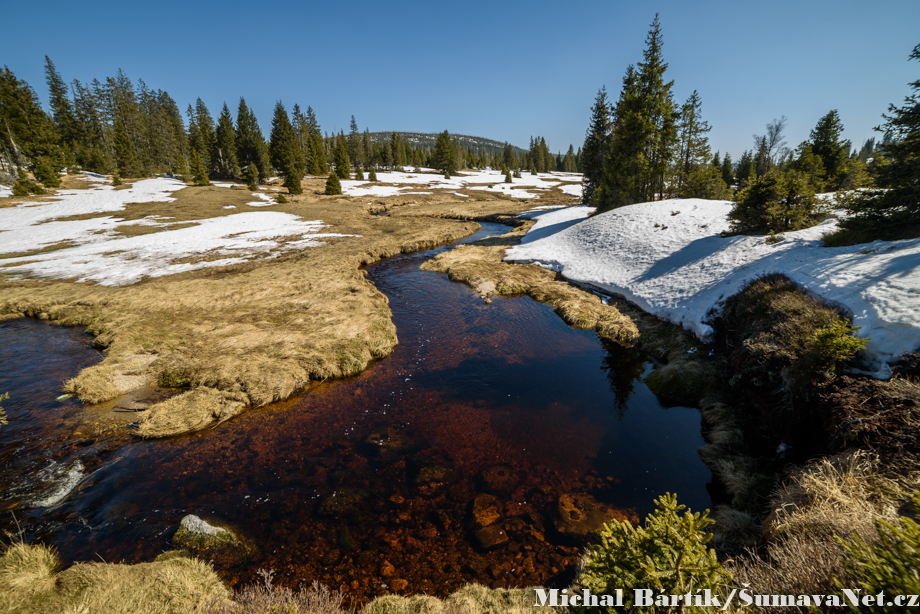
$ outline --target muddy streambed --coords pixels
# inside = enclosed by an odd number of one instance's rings
[[[695,452],[703,443],[697,409],[662,408],[640,379],[649,367],[637,352],[601,342],[594,332],[570,329],[548,307],[525,298],[495,298],[488,306],[465,285],[451,283],[445,275],[419,270],[419,264],[447,247],[390,258],[368,267],[369,278],[389,297],[400,343],[394,353],[354,378],[317,385],[301,397],[248,413],[214,429],[161,441],[139,441],[126,434],[95,439],[79,431],[81,422],[95,413],[128,421],[130,414],[113,414],[110,408],[84,408],[72,399],[58,399],[61,381],[100,359],[83,332],[26,320],[0,323],[0,393],[9,390],[9,425],[0,429],[0,509],[13,511],[28,537],[54,544],[66,563],[77,560],[147,562],[166,550],[182,516],[192,513],[232,524],[258,547],[247,562],[215,556],[218,572],[233,585],[252,582],[258,569],[274,569],[277,582],[292,586],[315,580],[344,591],[358,603],[390,591],[444,595],[471,581],[497,586],[560,585],[569,581],[584,542],[566,511],[591,514],[604,507],[622,519],[637,520],[651,510],[653,498],[669,490],[696,511],[710,506],[707,484],[712,477]],[[507,226],[487,224],[466,242],[507,231]],[[13,529],[12,514],[4,511],[0,529]]]

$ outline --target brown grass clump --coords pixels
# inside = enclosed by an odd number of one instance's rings
[[[389,595],[377,598],[362,609],[360,614],[530,614],[543,610],[536,605],[536,594],[533,588],[517,589],[492,589],[476,584],[468,584],[443,600],[429,596],[419,595],[408,597]]]
[[[260,570],[259,574],[262,578],[262,583],[248,586],[236,593],[231,601],[222,600],[212,604],[206,611],[210,614],[266,614],[270,613],[299,614],[353,614],[354,610],[343,605],[345,595],[314,582],[311,587],[295,591],[286,587],[280,587],[273,584],[273,572]]]
[[[868,534],[873,533],[876,519],[894,521],[897,517],[897,510],[904,498],[902,486],[885,476],[881,470],[877,456],[863,449],[843,453],[811,463],[797,472],[771,497],[769,514],[764,523],[764,533],[769,537],[780,535],[835,535],[844,537],[855,531]],[[905,478],[915,483],[916,478]]]
[[[155,562],[132,565],[101,563],[80,563],[58,573],[58,557],[49,547],[19,544],[9,547],[0,560],[0,611],[23,614],[62,612],[78,614],[121,614],[128,611],[134,614],[190,614],[206,612],[209,604],[228,599],[231,595],[208,563],[179,556],[165,556]]]

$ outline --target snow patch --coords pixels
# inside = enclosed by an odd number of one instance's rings
[[[920,318],[916,317],[920,288],[920,238],[836,248],[824,248],[821,237],[837,229],[835,218],[811,228],[783,234],[783,241],[770,245],[764,236],[720,237],[729,227],[727,215],[733,204],[727,201],[684,199],[635,204],[578,221],[573,219],[576,207],[554,211],[540,217],[521,244],[507,250],[506,260],[553,266],[569,279],[625,296],[644,310],[684,326],[704,340],[711,337],[710,314],[720,309],[726,298],[740,291],[745,283],[763,274],[780,271],[821,299],[849,310],[861,337],[869,338],[867,351],[877,376],[888,376],[885,364],[920,346]]]

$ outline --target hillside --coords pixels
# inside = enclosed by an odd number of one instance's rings
[[[451,134],[451,138],[457,138],[464,147],[471,147],[474,151],[482,149],[487,153],[501,153],[506,143],[482,137],[458,134]],[[413,146],[434,147],[438,133],[397,132],[399,136],[408,140]],[[393,132],[371,132],[370,137],[374,142],[381,143],[390,140]],[[513,145],[516,155],[522,155],[528,151]]]

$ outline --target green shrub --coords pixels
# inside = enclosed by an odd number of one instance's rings
[[[507,171],[505,175],[505,183],[512,183],[512,176],[510,171]]]
[[[258,184],[259,172],[257,168],[254,163],[250,163],[246,171],[246,175],[247,185],[248,189],[253,192],[258,190]]]
[[[885,592],[885,601],[890,602],[896,595],[920,595],[920,524],[909,518],[901,517],[899,526],[880,520],[876,522],[878,543],[868,544],[856,535],[851,541],[837,540],[844,553],[844,566],[850,574],[861,579],[860,584],[864,594],[876,595],[881,592]],[[878,612],[906,611],[906,603],[897,608],[886,605],[865,605],[859,608],[850,606],[850,610]],[[911,501],[915,512],[920,510],[920,493],[915,493]],[[837,581],[838,588],[854,588]]]
[[[14,184],[13,188],[12,195],[16,197],[26,197],[31,194],[38,195],[42,195],[47,192],[39,185],[27,179],[20,179]]]
[[[112,181],[111,185],[115,187],[123,185],[123,181],[121,180],[120,175],[116,172],[112,177]]]
[[[373,182],[377,182],[377,177],[376,172],[374,167],[371,167],[370,171],[369,172],[369,181]]]
[[[623,589],[627,610],[633,612],[663,612],[667,611],[700,612],[710,609],[691,605],[681,607],[637,606],[633,602],[635,589],[650,589],[657,596],[661,590],[666,595],[694,593],[708,589],[715,595],[722,594],[732,578],[717,560],[715,551],[706,545],[713,536],[703,530],[714,523],[708,516],[709,511],[679,514],[686,506],[678,505],[676,496],[669,493],[654,501],[658,509],[647,517],[645,527],[634,528],[630,523],[614,520],[600,532],[601,544],[588,547],[585,557],[583,571],[577,581],[578,589],[585,588],[596,594],[615,594],[616,589]]]
[[[283,194],[278,194],[276,197],[276,202],[279,204],[283,204],[288,202],[286,198]]]
[[[355,180],[362,181],[365,179],[362,169],[358,165],[356,168],[355,176]]]
[[[60,178],[55,167],[46,159],[40,157],[34,168],[33,173],[38,181],[40,181],[45,187],[59,187],[61,183]]]
[[[326,184],[325,190],[325,194],[330,195],[341,195],[342,193],[341,185],[338,177],[335,173],[331,173],[328,178]]]
[[[732,233],[755,234],[765,234],[771,231],[777,232],[792,231],[809,227],[821,222],[825,213],[816,200],[813,189],[803,174],[793,171],[783,173],[772,169],[766,175],[747,185],[737,193],[735,206],[728,215],[732,225]]]

